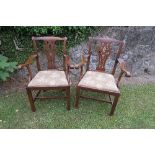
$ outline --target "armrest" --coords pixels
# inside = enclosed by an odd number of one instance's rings
[[[87,62],[85,57],[84,56],[83,54],[81,57],[81,62],[78,64],[70,65],[70,69],[80,69],[80,80],[83,75],[84,70],[84,66],[85,66]]]
[[[65,60],[64,64],[66,73],[68,77],[69,82],[70,80],[70,69],[80,69],[80,79],[82,77],[83,73],[83,68],[86,63],[86,59],[85,59],[84,55],[82,55],[81,60],[82,61],[78,64],[72,64],[70,63],[70,59],[68,55],[64,55],[64,60]]]
[[[32,73],[31,69],[29,65],[31,65],[32,64],[34,60],[36,60],[38,71],[40,70],[40,67],[38,59],[38,54],[34,53],[33,54],[29,56],[27,60],[26,60],[24,64],[20,64],[18,65],[18,69],[21,69],[26,68],[28,71],[29,82],[32,78]]]
[[[70,69],[78,69],[82,67],[86,64],[86,60],[84,56],[85,55],[82,55],[81,60],[81,62],[77,64],[70,64]]]
[[[27,60],[26,60],[24,64],[20,64],[18,65],[18,69],[21,69],[28,66],[29,64],[30,66],[33,62],[35,58],[36,59],[38,56],[37,54],[33,54],[29,56]]]
[[[129,71],[127,71],[126,66],[126,64],[124,60],[120,58],[118,59],[117,59],[121,70],[125,75],[127,77],[131,77],[131,75]]]
[[[121,70],[120,74],[117,81],[117,86],[119,86],[119,83],[124,73],[126,77],[131,77],[131,75],[129,71],[127,71],[126,66],[126,64],[124,60],[120,58],[118,60],[117,58],[119,65],[119,66]]]

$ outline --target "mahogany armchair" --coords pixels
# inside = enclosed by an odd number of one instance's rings
[[[113,115],[120,96],[119,83],[123,75],[127,76],[128,77],[130,76],[130,72],[128,72],[125,68],[125,63],[122,58],[121,60],[120,57],[121,53],[123,53],[123,49],[125,44],[125,42],[109,38],[95,38],[89,37],[89,47],[85,74],[81,77],[81,79],[78,84],[76,90],[76,100],[75,107],[78,108],[79,106],[79,100],[80,98],[91,99],[109,103],[111,104],[111,108],[110,115]],[[81,91],[90,91],[99,93],[107,95],[109,100],[103,100],[91,97],[85,96],[81,94]],[[115,49],[117,48],[114,53],[115,53],[115,59],[111,73],[107,73],[105,69],[105,65],[107,60],[112,53],[113,49]],[[92,55],[92,49],[93,49],[97,52],[98,58],[98,64],[95,71],[93,71],[89,69],[90,63],[90,59]],[[119,64],[120,70],[120,74],[117,81],[115,80],[114,75],[118,64]],[[113,95],[114,99],[111,99]]]
[[[49,37],[32,37],[32,39],[34,51],[33,53],[24,64],[19,65],[19,68],[27,68],[29,77],[29,82],[26,89],[31,109],[34,113],[36,110],[35,105],[34,103],[36,99],[66,99],[67,103],[67,107],[66,105],[67,110],[70,110],[70,85],[69,66],[70,68],[69,62],[69,58],[66,54],[66,43],[67,39],[65,36],[64,38],[48,36]],[[63,52],[63,70],[56,70],[55,59],[56,52],[61,49],[56,47],[58,42]],[[47,66],[47,70],[41,70],[41,67],[38,53],[40,44],[39,43],[43,44],[43,52],[46,56],[48,64]],[[65,92],[65,96],[41,96],[39,95],[42,91],[43,92],[48,90],[59,90]],[[33,78],[30,65],[32,64],[33,60],[37,61],[36,62],[38,72]],[[36,92],[34,97],[34,92]]]

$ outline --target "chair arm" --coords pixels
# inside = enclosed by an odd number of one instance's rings
[[[18,69],[21,69],[26,68],[28,71],[29,82],[32,78],[32,71],[29,65],[31,65],[32,64],[34,60],[38,59],[38,58],[38,54],[34,53],[32,54],[31,54],[25,62],[26,63],[20,64],[18,65]],[[38,60],[37,61],[37,66],[38,70],[40,70],[40,66],[38,66]]]
[[[117,58],[119,66],[121,70],[120,74],[117,81],[117,86],[118,86],[121,79],[124,73],[126,77],[131,77],[131,74],[128,70],[127,72],[126,65],[126,64],[124,60],[120,58],[118,60]]]
[[[68,55],[64,55],[64,65],[69,66],[70,66],[70,59]]]
[[[83,75],[84,73],[84,66],[86,65],[86,61],[87,62],[85,57],[84,56],[83,54],[81,57],[81,62],[78,64],[70,65],[70,69],[80,69],[80,80]]]
[[[20,64],[18,65],[18,69],[21,69],[28,66],[29,64],[30,66],[33,62],[35,58],[36,59],[38,56],[37,54],[33,54],[29,56],[27,60],[26,60],[24,64]]]
[[[65,60],[64,64],[67,77],[68,77],[68,81],[70,82],[70,70],[73,69],[80,69],[80,80],[83,74],[83,70],[85,63],[86,65],[86,60],[84,56],[85,55],[82,55],[81,60],[82,61],[78,64],[72,64],[71,65],[69,56],[65,55],[64,56],[64,60]]]
[[[71,82],[70,75],[70,59],[68,55],[64,55],[64,70],[66,74],[67,79],[70,85]]]
[[[118,60],[119,66],[121,70],[125,75],[127,77],[131,77],[131,74],[128,70],[127,72],[126,65],[126,64],[124,60],[120,58]]]

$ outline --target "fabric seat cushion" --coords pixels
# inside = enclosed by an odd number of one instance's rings
[[[63,86],[67,86],[69,85],[64,71],[52,70],[48,70],[44,71],[39,71],[33,79],[32,79],[28,85],[28,87],[54,87]]]
[[[117,88],[114,76],[111,74],[106,73],[102,72],[94,71],[87,71],[83,78],[81,80],[78,85],[79,86],[87,88],[90,88],[100,90],[114,92],[119,93],[119,89]]]

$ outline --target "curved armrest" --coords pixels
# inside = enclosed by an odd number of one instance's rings
[[[29,64],[30,66],[33,62],[35,58],[36,59],[38,56],[37,54],[33,54],[29,56],[27,60],[26,60],[24,64],[20,64],[18,65],[18,69],[21,69],[28,66]]]
[[[129,71],[127,71],[126,66],[126,64],[124,60],[120,58],[119,57],[118,62],[121,70],[125,75],[127,77],[131,77],[131,75]]]
[[[83,54],[81,57],[81,62],[78,64],[70,65],[70,69],[80,69],[80,80],[83,75],[83,73],[84,71],[83,72],[84,68],[85,64],[86,66],[86,62],[87,62],[85,57],[84,56]]]
[[[126,77],[131,77],[131,74],[128,70],[127,72],[126,65],[126,64],[124,60],[120,58],[118,60],[117,58],[119,65],[119,66],[121,70],[119,77],[117,81],[117,86],[118,86],[121,79],[124,73]]]
[[[34,53],[33,54],[29,56],[27,60],[26,60],[24,64],[20,64],[18,65],[18,69],[28,68],[26,69],[28,70],[29,82],[32,78],[32,73],[31,69],[29,65],[31,65],[32,64],[34,60],[36,60],[38,71],[40,70],[40,67],[38,59],[38,54]]]
[[[70,64],[70,69],[78,69],[82,67],[86,64],[86,60],[84,56],[85,55],[82,55],[81,60],[82,61],[78,64]]]
[[[86,59],[85,59],[84,55],[82,55],[81,60],[82,61],[78,64],[72,64],[70,63],[70,59],[68,55],[64,55],[64,60],[65,60],[64,64],[66,73],[68,77],[68,81],[70,81],[70,69],[80,69],[80,80],[83,74],[83,68],[86,63]]]

